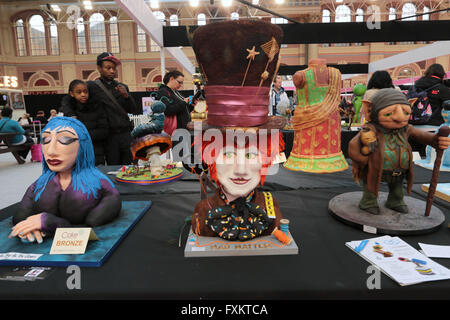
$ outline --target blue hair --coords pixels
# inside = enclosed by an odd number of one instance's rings
[[[75,191],[81,190],[83,194],[87,194],[87,199],[91,196],[97,199],[98,192],[101,188],[101,180],[103,179],[109,182],[113,188],[115,188],[110,179],[95,167],[95,156],[92,141],[89,133],[83,123],[76,119],[68,117],[56,117],[51,119],[42,131],[49,130],[66,127],[71,128],[78,134],[79,147],[75,165],[72,171],[71,176],[72,184]],[[35,201],[39,199],[47,184],[50,181],[55,177],[56,173],[50,170],[44,158],[43,157],[42,166],[42,175],[38,178],[34,192],[36,194]]]

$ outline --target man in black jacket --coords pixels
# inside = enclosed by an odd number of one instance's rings
[[[428,67],[423,76],[415,82],[415,87],[419,90],[424,90],[429,89],[427,94],[432,110],[432,115],[427,123],[429,125],[440,126],[444,121],[441,113],[442,109],[443,102],[450,99],[450,88],[445,85],[443,81],[445,74],[443,67],[439,64],[433,64]]]
[[[101,76],[97,81],[88,81],[89,95],[96,99],[104,102],[106,114],[108,119],[110,135],[107,139],[105,149],[106,161],[108,165],[115,165],[130,164],[132,161],[132,155],[130,150],[130,146],[132,139],[130,133],[133,128],[130,120],[128,114],[137,114],[139,111],[133,98],[129,92],[128,86],[115,80],[117,72],[116,68],[122,62],[110,53],[104,52],[97,57],[97,68]]]

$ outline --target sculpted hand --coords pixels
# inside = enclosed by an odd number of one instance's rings
[[[34,230],[34,231],[28,233],[22,236],[19,236],[19,237],[22,241],[23,242],[34,242],[36,239],[37,243],[43,243],[43,237],[45,237],[45,233],[42,232],[38,230]]]
[[[15,225],[12,229],[12,231],[9,237],[13,237],[18,236],[22,238],[22,239],[26,237],[31,243],[36,239],[39,243],[42,242],[42,236],[40,230],[42,228],[41,221],[41,217],[42,213],[40,214],[33,215]]]
[[[439,137],[438,140],[438,145],[440,149],[448,149],[448,148],[450,145],[450,137]]]

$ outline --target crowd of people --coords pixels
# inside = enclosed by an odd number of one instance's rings
[[[95,158],[96,165],[125,165],[133,162],[130,146],[132,141],[131,132],[133,128],[133,122],[129,119],[129,114],[139,114],[140,110],[130,93],[128,86],[115,80],[117,73],[117,67],[122,63],[112,53],[104,52],[97,57],[97,69],[100,74],[100,78],[94,81],[73,80],[69,85],[68,93],[62,100],[59,112],[55,109],[51,109],[49,118],[45,118],[45,112],[40,109],[32,120],[28,113],[22,115],[17,121],[11,120],[12,114],[12,109],[7,107],[1,111],[0,132],[18,132],[17,136],[13,140],[13,144],[32,144],[33,140],[28,135],[32,121],[39,121],[43,127],[53,118],[62,115],[75,118],[81,121],[87,128],[94,146]],[[184,76],[180,71],[174,70],[165,74],[161,85],[157,93],[156,99],[162,101],[166,106],[165,112],[166,120],[170,120],[175,129],[186,128],[191,119],[191,114],[197,102],[183,96],[180,92],[184,82]],[[412,88],[417,91],[426,91],[430,106],[432,111],[426,124],[438,126],[444,122],[441,113],[443,102],[450,99],[450,88],[444,80],[445,71],[441,64],[432,64],[427,69],[422,77],[415,82]],[[295,105],[282,86],[282,76],[276,76],[272,85],[268,109],[268,115],[276,115],[291,116],[295,110]],[[363,99],[370,101],[370,97],[378,90],[385,88],[394,88],[401,90],[394,85],[390,74],[386,71],[381,70],[373,73],[367,84],[367,90]],[[20,152],[21,157],[26,158],[30,148]]]

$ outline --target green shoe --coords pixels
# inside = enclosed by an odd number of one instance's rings
[[[400,213],[406,214],[409,213],[409,210],[407,205],[400,205],[398,206],[393,207],[385,206],[388,208],[392,210],[396,211]]]
[[[365,211],[371,214],[375,215],[379,215],[380,213],[379,207],[362,208],[361,205],[359,207],[360,209]]]

